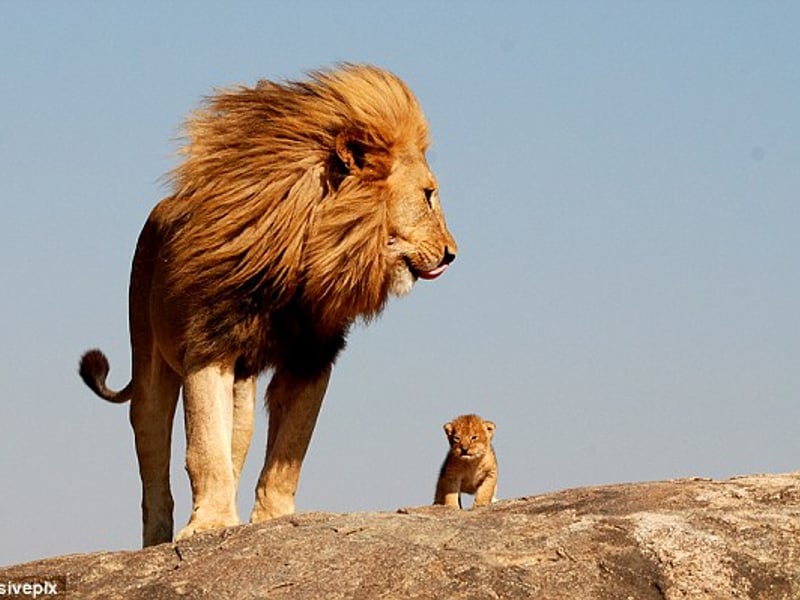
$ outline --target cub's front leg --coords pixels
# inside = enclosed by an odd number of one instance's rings
[[[437,483],[434,501],[434,505],[443,505],[455,508],[461,508],[460,494],[461,488],[461,482],[460,478],[449,476],[446,473],[448,465],[447,459],[442,467],[440,476]]]
[[[486,475],[486,476],[476,489],[475,498],[473,505],[473,507],[486,506],[492,504],[496,499],[497,477],[496,471]]]

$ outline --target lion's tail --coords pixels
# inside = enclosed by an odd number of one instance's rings
[[[132,382],[129,382],[121,391],[116,391],[109,389],[106,385],[106,379],[110,369],[108,361],[103,352],[98,349],[93,349],[88,351],[81,357],[79,369],[79,373],[82,379],[88,387],[100,397],[110,402],[117,403],[123,403],[131,399],[132,393]]]

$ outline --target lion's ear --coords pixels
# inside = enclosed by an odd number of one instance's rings
[[[489,421],[485,421],[484,424],[487,434],[490,440],[492,438],[495,430],[495,425],[493,422]]]
[[[453,430],[453,426],[451,422],[447,422],[443,427],[443,431],[444,430],[448,438],[451,436]]]
[[[366,161],[366,148],[364,144],[356,139],[353,135],[346,132],[340,132],[336,138],[336,152],[345,169],[350,173],[356,173],[364,168]]]

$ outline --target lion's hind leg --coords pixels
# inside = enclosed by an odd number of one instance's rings
[[[134,430],[136,449],[142,486],[143,536],[143,545],[148,546],[171,541],[173,533],[173,500],[170,487],[170,463],[172,426],[181,383],[180,377],[166,365],[160,356],[156,355],[148,366],[140,371],[134,379],[133,395],[130,408],[130,420]]]

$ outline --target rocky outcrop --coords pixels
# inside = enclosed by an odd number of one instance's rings
[[[800,599],[800,473],[742,477],[721,482],[696,479],[575,489],[541,496],[504,501],[476,511],[456,511],[443,507],[407,508],[396,513],[302,514],[254,526],[246,526],[200,535],[186,541],[132,552],[110,552],[52,558],[0,570],[0,581],[66,576],[68,598],[152,600],[174,598],[376,599],[385,598],[588,600],[725,599],[781,600]]]

